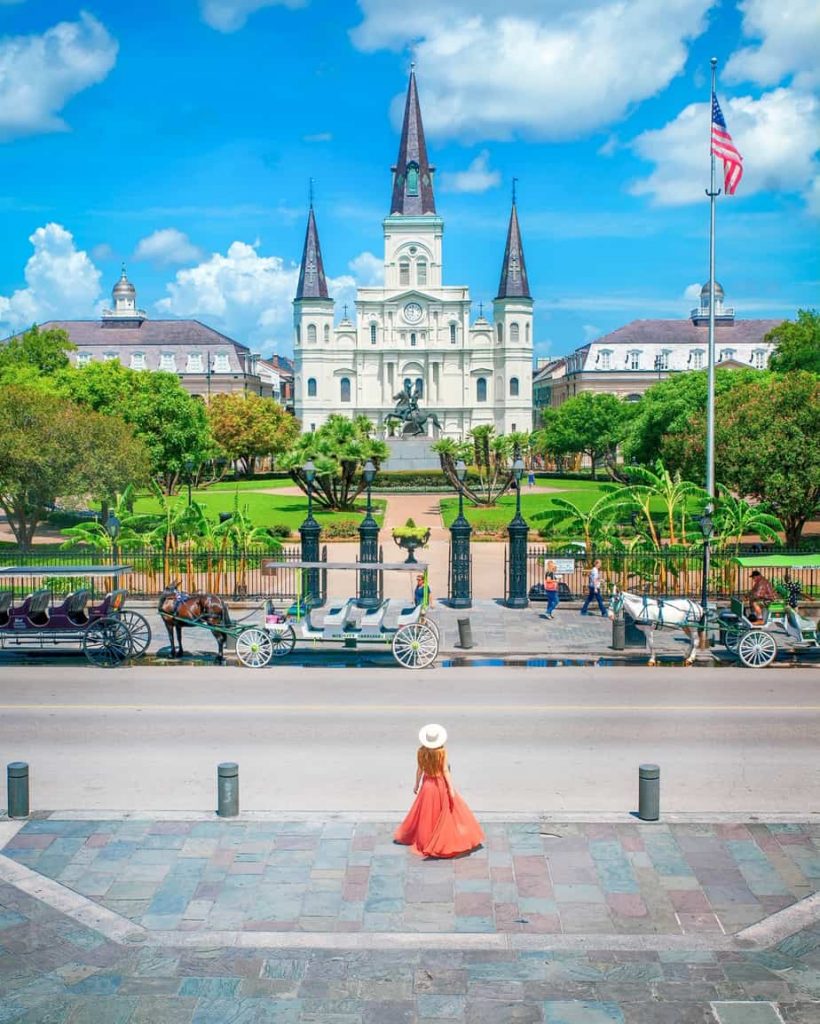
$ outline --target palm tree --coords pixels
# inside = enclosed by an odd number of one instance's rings
[[[630,503],[630,497],[624,488],[606,487],[605,493],[586,511],[567,499],[552,498],[551,507],[544,511],[536,514],[531,518],[544,521],[540,531],[543,536],[550,531],[558,541],[583,541],[587,558],[591,558],[594,552],[607,548],[621,547],[618,524],[618,514]]]
[[[661,535],[651,513],[651,505],[660,504],[663,510],[662,522],[668,534],[668,544],[673,547],[680,545],[686,546],[688,538],[687,518],[688,506],[696,500],[701,507],[706,504],[707,494],[703,488],[682,478],[679,471],[671,475],[661,460],[657,459],[652,470],[646,467],[631,467],[630,472],[632,479],[638,481],[637,485],[633,483],[628,489],[636,507],[643,519],[647,537],[656,548],[661,548]]]
[[[510,469],[511,459],[514,449],[513,436],[496,436],[493,425],[481,425],[470,430],[469,440],[460,442],[445,437],[433,443],[432,448],[439,456],[442,469],[454,489],[463,491],[465,497],[477,507],[492,507],[512,485],[513,479]],[[456,462],[460,459],[472,466],[479,477],[478,483],[459,483],[456,473]]]
[[[254,526],[247,513],[247,507],[240,508],[238,488],[234,495],[234,505],[231,517],[213,527],[213,537],[222,543],[224,551],[229,545],[238,561],[235,567],[235,591],[239,592],[246,587],[246,574],[250,547],[262,547],[271,552],[282,550],[282,543],[265,527]]]

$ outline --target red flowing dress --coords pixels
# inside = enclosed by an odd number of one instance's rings
[[[418,794],[406,817],[393,835],[397,843],[410,846],[413,852],[424,857],[451,858],[475,849],[483,843],[484,835],[478,822],[464,800],[455,791],[451,807],[446,781],[441,770],[431,775],[429,762],[423,769],[424,773]],[[423,756],[420,750],[420,768]]]

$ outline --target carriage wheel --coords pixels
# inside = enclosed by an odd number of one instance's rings
[[[272,645],[272,657],[280,658],[286,656],[292,652],[294,648],[296,640],[295,632],[289,624],[271,627],[266,630]]]
[[[737,654],[738,645],[740,637],[740,631],[736,629],[726,629],[724,635],[724,647],[733,654]]]
[[[757,668],[766,667],[774,661],[777,653],[777,645],[775,640],[768,632],[761,630],[749,630],[739,640],[737,648],[737,654],[743,664],[748,667]]]
[[[424,624],[432,630],[438,640],[440,637],[440,632],[439,628],[437,624],[433,619],[425,617]]]
[[[401,627],[393,637],[392,648],[394,656],[401,666],[408,669],[426,668],[434,662],[437,655],[439,646],[437,633],[432,629],[428,623],[416,623]]]
[[[266,666],[270,661],[273,655],[273,645],[270,635],[263,629],[256,627],[248,627],[238,634],[236,641],[236,655],[241,664],[250,668],[260,668]]]
[[[118,618],[106,617],[90,624],[84,633],[82,648],[88,660],[93,664],[100,667],[117,667],[131,656],[132,645],[129,630]]]
[[[128,630],[131,642],[131,656],[138,659],[147,649],[153,636],[149,623],[141,614],[130,611],[124,611],[119,614],[119,619]]]

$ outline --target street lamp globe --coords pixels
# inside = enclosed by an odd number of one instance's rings
[[[316,475],[316,468],[312,460],[308,460],[303,467],[303,472],[308,485],[312,485]]]
[[[460,484],[463,484],[466,477],[467,467],[463,459],[459,459],[456,463],[455,470],[457,478]]]
[[[376,468],[372,460],[368,459],[363,468],[363,475],[365,482],[368,486],[373,483],[376,473]]]
[[[517,484],[519,484],[522,478],[524,471],[524,462],[520,455],[519,455],[513,463],[512,469],[514,478]]]

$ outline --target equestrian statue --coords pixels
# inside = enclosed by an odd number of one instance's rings
[[[419,408],[418,400],[421,396],[421,389],[417,384],[414,390],[407,381],[402,390],[393,396],[396,405],[393,411],[385,417],[385,425],[388,426],[393,423],[400,423],[402,427],[402,436],[414,436],[427,435],[426,427],[428,420],[441,432],[442,427],[435,412],[423,410]]]

